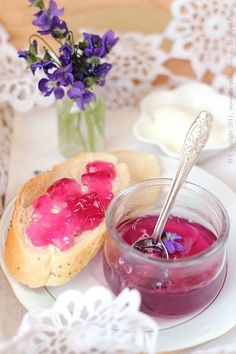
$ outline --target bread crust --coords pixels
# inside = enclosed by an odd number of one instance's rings
[[[123,150],[112,152],[118,159],[119,162],[125,163],[128,167],[132,183],[147,179],[160,177],[161,171],[160,165],[157,158],[154,154],[150,154],[139,151]]]
[[[105,161],[113,163],[116,169],[117,175],[113,182],[113,193],[115,194],[127,186],[130,182],[129,172],[126,165],[122,163],[118,163],[117,159],[114,155],[107,153],[82,153],[75,158],[66,161],[54,167],[51,171],[43,173],[29,180],[23,187],[16,198],[11,225],[10,225],[6,240],[5,255],[7,268],[18,281],[33,288],[44,286],[52,286],[64,284],[76,275],[96,254],[103,244],[106,227],[103,220],[99,226],[92,230],[84,232],[77,238],[74,246],[65,251],[61,251],[54,246],[40,247],[34,247],[25,233],[25,229],[29,220],[29,212],[33,200],[46,192],[47,188],[55,181],[63,177],[76,178],[79,182],[81,176],[85,171],[86,164],[93,161]]]

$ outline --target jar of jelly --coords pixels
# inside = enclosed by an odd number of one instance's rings
[[[162,207],[171,185],[171,179],[160,178],[143,181],[131,186],[115,197],[108,209],[106,218],[107,230],[107,235],[104,247],[103,265],[105,278],[112,291],[117,294],[125,287],[138,289],[142,297],[141,310],[154,316],[166,317],[181,316],[199,312],[210,304],[218,295],[224,283],[227,271],[226,254],[225,244],[229,233],[229,219],[221,202],[212,194],[203,188],[192,183],[186,182],[179,193],[165,227],[162,239],[168,250],[169,258],[167,259],[161,253],[151,250],[143,252],[134,248],[134,244],[139,238],[151,236]]]

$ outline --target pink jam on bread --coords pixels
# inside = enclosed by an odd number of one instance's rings
[[[56,181],[48,188],[46,193],[33,201],[33,212],[31,218],[31,222],[26,231],[27,234],[34,246],[43,247],[43,246],[54,245],[62,251],[66,250],[73,246],[75,242],[75,238],[85,231],[92,230],[98,226],[104,218],[106,210],[113,196],[112,189],[112,183],[116,175],[116,172],[113,164],[102,161],[96,161],[86,164],[86,171],[81,178],[81,184],[74,179],[70,178],[62,178]],[[82,187],[87,186],[87,192],[83,194]]]

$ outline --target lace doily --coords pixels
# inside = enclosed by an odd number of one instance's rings
[[[138,291],[126,289],[122,291],[122,293],[113,300],[109,291],[103,287],[96,286],[90,289],[84,294],[74,290],[70,290],[60,295],[51,309],[34,311],[26,314],[23,320],[16,336],[4,343],[0,344],[0,354],[12,354],[14,349],[14,354],[87,354],[91,353],[102,354],[114,354],[118,353],[127,354],[144,352],[148,354],[154,354],[157,348],[158,328],[156,322],[146,315],[139,312],[140,298]]]
[[[29,111],[36,104],[43,106],[47,106],[53,103],[54,99],[53,97],[43,97],[38,89],[37,84],[40,77],[40,71],[34,77],[29,69],[28,71],[23,60],[19,60],[16,49],[8,43],[8,36],[5,30],[0,25],[0,60],[1,64],[0,69],[0,104],[6,102],[12,106],[16,111],[23,112]]]
[[[13,118],[13,114],[12,109],[8,106],[3,106],[2,109],[0,107],[0,157],[1,155],[0,162],[0,216],[3,211],[4,203],[4,196],[7,185],[8,169],[10,153],[10,148],[12,132]]]
[[[112,70],[108,78],[104,89],[106,98],[109,108],[116,109],[125,106],[134,106],[151,90],[154,83],[161,76],[169,76],[168,70],[164,66],[164,64],[167,59],[167,54],[162,50],[160,48],[163,36],[158,34],[144,35],[140,33],[119,33],[118,35],[120,39],[110,55],[110,60],[113,64]]]
[[[235,82],[236,52],[235,28],[236,24],[236,0],[195,1],[183,0],[177,0],[172,3],[171,8],[172,19],[162,34],[143,35],[139,33],[119,33],[120,40],[110,56],[113,67],[111,74],[108,78],[105,88],[106,99],[110,108],[116,109],[126,105],[136,105],[159,81],[159,77],[165,77],[165,87],[171,87],[194,80],[203,81],[206,75],[210,78],[210,84],[218,91],[225,94],[233,94],[236,98],[236,92],[230,92],[230,82]],[[186,76],[182,76],[167,67],[167,63],[172,60],[188,60],[194,74],[193,80]],[[166,40],[172,41],[168,52],[164,49]]]
[[[173,18],[166,30],[166,37],[172,40],[172,48],[170,53],[170,57],[189,60],[196,76],[196,79],[201,80],[207,72],[211,72],[212,75],[216,76],[223,72],[226,67],[230,65],[235,65],[234,57],[235,59],[236,50],[233,35],[236,18],[236,0],[223,0],[213,1],[203,0],[199,1],[180,0],[173,2],[171,9]]]
[[[140,303],[140,295],[138,291],[134,289],[130,290],[126,288],[117,297],[113,299],[109,290],[101,286],[95,286],[86,291],[84,294],[75,290],[69,290],[61,294],[53,305],[51,309],[41,310],[35,310],[27,313],[23,319],[16,335],[4,342],[0,343],[0,354],[119,354],[136,354],[140,353],[153,354],[157,352],[158,348],[158,339],[159,331],[157,323],[150,317],[144,314],[139,311]],[[183,351],[183,353],[194,354],[235,354],[236,350],[236,343],[225,346],[220,346],[209,349],[192,349]]]

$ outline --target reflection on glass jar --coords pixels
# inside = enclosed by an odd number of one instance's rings
[[[170,187],[171,179],[154,179],[141,182],[128,188],[115,198],[108,209],[106,220],[108,232],[104,247],[104,273],[108,284],[114,293],[117,294],[126,287],[139,289],[142,297],[141,309],[145,312],[157,316],[180,316],[200,311],[211,303],[222,288],[226,274],[226,259],[225,242],[228,236],[229,222],[228,217],[222,205],[213,195],[197,185],[186,182],[178,196],[165,230],[178,233],[182,238],[183,252],[178,254],[178,250],[174,251],[169,260],[160,257],[153,254],[143,253],[133,248],[132,244],[145,232],[151,235],[157,218]]]

